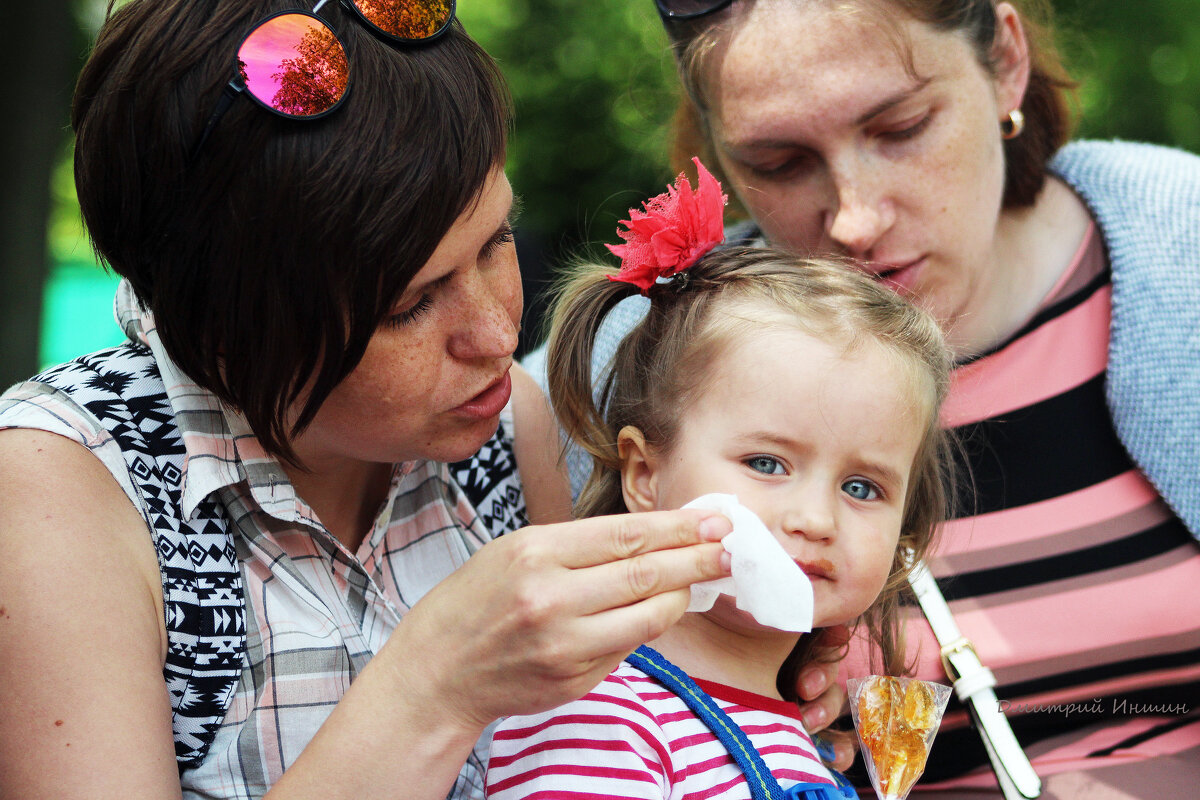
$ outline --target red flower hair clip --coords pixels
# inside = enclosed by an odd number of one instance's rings
[[[606,245],[611,252],[621,258],[621,266],[617,275],[608,275],[608,279],[633,284],[645,295],[651,287],[689,268],[724,239],[723,208],[727,200],[719,183],[696,157],[692,159],[698,170],[698,185],[694,193],[686,176],[681,173],[668,191],[645,202],[642,210],[630,209],[630,219],[620,221],[628,229],[617,233],[626,243],[618,245]]]

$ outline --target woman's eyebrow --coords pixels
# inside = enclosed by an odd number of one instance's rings
[[[514,193],[511,205],[506,218],[507,225],[511,227],[515,226],[524,208],[524,201],[522,196]]]
[[[511,204],[505,218],[495,230],[487,242],[481,249],[481,253],[495,246],[506,238],[512,236],[519,216],[523,208],[523,203],[520,197],[514,194]]]
[[[396,302],[397,305],[402,305],[423,294],[433,291],[446,284],[453,278],[453,270],[446,273],[418,284],[416,283],[410,283],[405,289]]]
[[[915,85],[889,96],[873,106],[857,118],[856,124],[860,125],[865,124],[874,118],[907,100],[924,89],[933,81],[928,77],[921,80]]]

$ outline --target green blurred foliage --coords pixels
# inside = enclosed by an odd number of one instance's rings
[[[510,150],[509,173],[516,191],[526,199],[520,228],[540,239],[549,259],[562,258],[584,241],[612,241],[617,221],[649,194],[660,192],[672,177],[666,160],[666,127],[675,99],[674,66],[651,1],[596,0],[569,3],[564,0],[459,0],[458,13],[467,29],[496,58],[511,84],[516,108],[516,129]]]
[[[51,176],[52,207],[48,224],[49,253],[54,264],[92,260],[93,254],[82,221],[75,193],[72,157],[73,150],[69,141],[64,143],[63,154]]]
[[[509,171],[515,187],[526,201],[521,225],[560,256],[586,241],[611,241],[616,223],[629,208],[673,178],[666,164],[666,130],[676,99],[674,67],[652,0],[458,0],[458,13],[468,31],[496,57],[509,82],[517,109],[517,125],[510,152]],[[1079,80],[1080,136],[1124,138],[1170,144],[1200,152],[1200,0],[1055,0],[1061,43],[1073,75]],[[73,201],[68,149],[52,180],[58,208],[50,226],[54,256],[72,261],[86,254]],[[94,30],[103,2],[84,0],[78,4],[85,26]]]
[[[510,156],[510,176],[527,203],[522,225],[546,245],[545,259],[551,266],[588,244],[614,240],[616,222],[645,197],[659,191],[673,177],[667,167],[665,139],[676,96],[674,66],[652,0],[459,0],[459,13],[470,32],[498,59],[510,82],[517,108],[517,127]],[[1078,136],[1131,139],[1169,144],[1200,152],[1200,0],[1053,0],[1057,38],[1072,75],[1078,80]]]
[[[526,203],[520,227],[524,243],[523,264],[535,283],[545,270],[580,251],[594,252],[600,242],[613,242],[618,219],[673,178],[666,160],[667,127],[675,105],[676,82],[671,54],[651,0],[458,0],[458,13],[468,31],[496,57],[511,86],[518,117],[509,158],[510,178]],[[1200,152],[1200,0],[1054,0],[1062,47],[1073,75],[1079,80],[1079,136],[1134,139],[1174,145]],[[52,222],[51,244],[56,257],[65,261],[88,257],[88,248],[81,238],[68,165],[53,177],[59,207]],[[93,19],[100,0],[80,0],[81,6]]]
[[[1118,138],[1165,143],[1200,152],[1200,0],[1139,0],[1130,3],[1117,0],[1056,0],[1055,5],[1060,24],[1060,38],[1074,76],[1080,81],[1081,118],[1079,135],[1100,138]]]

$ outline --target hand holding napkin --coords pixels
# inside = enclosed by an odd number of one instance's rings
[[[697,498],[683,507],[718,510],[733,523],[733,530],[722,539],[722,544],[732,558],[732,576],[692,585],[688,611],[706,611],[712,607],[718,594],[723,593],[734,597],[738,608],[751,614],[760,624],[785,631],[808,632],[812,629],[814,604],[811,582],[754,512],[739,503],[735,495],[712,493]]]

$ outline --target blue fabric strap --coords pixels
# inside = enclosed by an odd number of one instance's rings
[[[794,785],[785,791],[762,760],[761,756],[745,734],[718,705],[714,699],[700,688],[692,679],[658,652],[644,644],[626,658],[627,662],[653,678],[680,698],[687,706],[712,732],[725,747],[743,771],[754,800],[841,800],[845,798],[857,798],[857,793],[847,784],[836,787],[825,784],[806,783]]]

